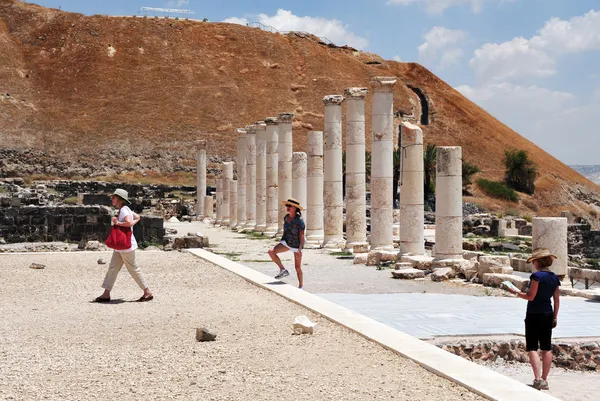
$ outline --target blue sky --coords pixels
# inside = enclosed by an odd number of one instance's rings
[[[286,1],[258,0],[249,1],[233,0],[210,1],[202,0],[105,0],[100,2],[75,0],[37,0],[37,4],[85,14],[140,15],[139,7],[178,7],[196,11],[194,18],[234,22],[259,21],[282,30],[303,30],[327,37],[337,44],[348,44],[390,59],[419,62],[512,128],[567,164],[600,164],[600,68],[600,0],[325,0]]]

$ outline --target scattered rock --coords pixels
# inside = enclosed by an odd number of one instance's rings
[[[363,253],[359,254],[355,254],[354,257],[353,264],[367,264],[368,256],[368,254],[366,253]]]
[[[316,323],[311,322],[306,316],[302,315],[303,316],[299,316],[294,320],[293,327],[294,334],[298,335],[303,334],[314,334],[314,328],[316,327]]]
[[[425,274],[424,275],[424,271],[412,268],[409,269],[395,270],[392,271],[392,274],[393,278],[398,279],[411,279],[424,278]]]
[[[196,340],[200,342],[204,342],[215,341],[217,336],[215,333],[206,328],[202,327],[196,329]]]
[[[30,268],[35,269],[45,269],[46,266],[42,264],[36,263],[32,263],[30,266]]]
[[[85,246],[85,249],[94,251],[99,249],[100,244],[99,241],[88,241]]]
[[[449,280],[454,278],[455,274],[453,269],[449,267],[444,267],[446,268],[441,268],[435,269],[431,275],[431,280],[435,282],[437,282]]]
[[[97,263],[100,265],[105,265],[107,263],[105,259],[103,258],[101,258],[97,260]]]
[[[176,229],[170,228],[166,228],[165,231],[166,234],[176,235],[178,231]]]

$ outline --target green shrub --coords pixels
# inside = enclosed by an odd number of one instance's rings
[[[521,217],[529,223],[532,223],[532,216],[530,215],[526,215]]]
[[[73,205],[78,204],[78,197],[76,196],[72,196],[74,197],[69,197],[64,199],[63,203],[68,204],[69,204]]]
[[[535,180],[537,176],[537,166],[528,157],[527,151],[521,150],[506,150],[504,162],[506,167],[505,178],[505,182],[507,186],[516,190],[522,192],[532,195],[535,190]]]
[[[508,200],[514,202],[518,202],[518,196],[515,190],[512,189],[505,186],[503,183],[484,179],[477,180],[477,185],[488,195],[496,198]]]
[[[463,195],[470,195],[470,186],[472,183],[472,176],[477,173],[481,171],[477,166],[469,163],[463,160],[462,167],[462,179]]]

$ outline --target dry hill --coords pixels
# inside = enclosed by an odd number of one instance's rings
[[[345,47],[329,46],[312,37],[275,34],[239,25],[167,19],[95,16],[88,17],[9,0],[0,1],[0,175],[28,174],[106,176],[141,170],[164,177],[174,171],[193,171],[195,151],[203,139],[213,160],[234,156],[236,128],[284,111],[295,112],[294,149],[305,150],[307,130],[323,130],[323,96],[342,93],[349,86],[369,86],[370,78],[376,76],[398,76],[394,98],[397,115],[413,116],[421,123],[427,143],[462,146],[465,160],[481,168],[483,177],[498,179],[503,175],[502,161],[504,150],[512,147],[527,150],[540,169],[536,194],[531,198],[524,195],[519,207],[523,213],[554,214],[568,209],[581,215],[589,215],[593,203],[600,204],[597,186],[491,116],[420,65],[383,60],[378,56]],[[512,205],[485,198],[476,189],[474,201],[490,208],[506,208]]]

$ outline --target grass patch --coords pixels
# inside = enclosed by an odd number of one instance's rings
[[[335,252],[330,252],[329,255],[337,257],[336,258],[336,259],[343,260],[347,260],[354,259],[354,254],[350,252],[342,251],[339,251]]]
[[[246,233],[247,239],[254,240],[269,240],[273,238],[266,236],[262,233],[252,232],[248,232],[250,233]]]
[[[484,179],[477,180],[477,185],[489,196],[500,199],[504,199],[509,201],[516,202],[518,201],[518,195],[516,191],[504,185],[502,182],[492,181]]]
[[[240,252],[219,252],[213,251],[214,254],[220,255],[225,257],[233,261],[239,261],[239,257],[243,254]]]
[[[3,186],[0,186],[0,193],[5,193],[9,191]]]
[[[64,198],[63,203],[73,205],[78,204],[78,198],[77,196],[73,196],[73,197]]]
[[[272,261],[270,260],[263,259],[265,260],[258,259],[252,259],[250,260],[244,260],[244,262],[255,263],[267,263]]]
[[[148,241],[149,240],[142,241],[142,243],[140,245],[142,249],[148,248],[148,247],[152,246],[156,247],[160,247],[161,244],[157,241],[157,240],[153,239]]]

